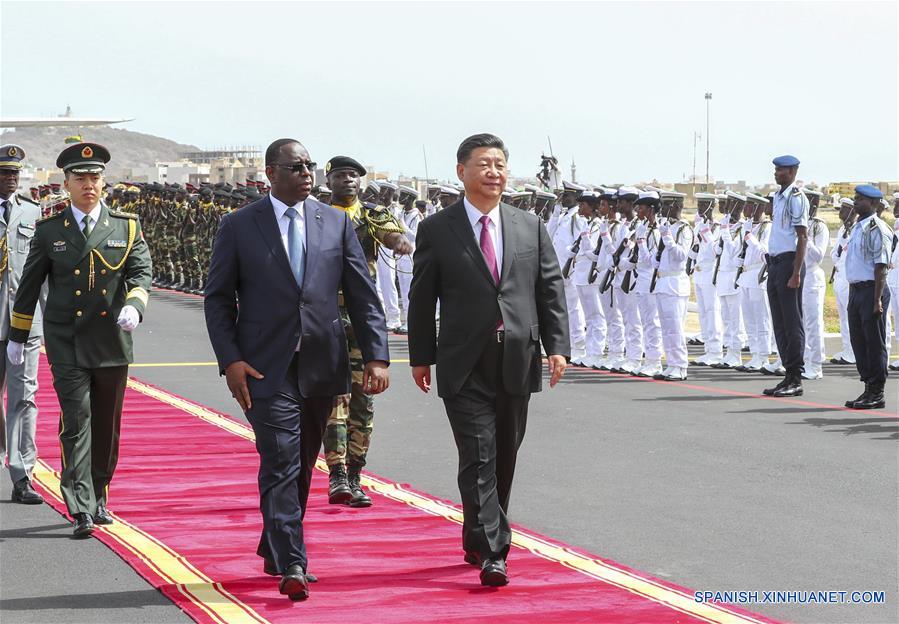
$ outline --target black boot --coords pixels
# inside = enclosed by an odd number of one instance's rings
[[[870,384],[868,396],[858,401],[854,405],[855,409],[880,409],[885,407],[884,390],[883,384]]]
[[[865,401],[868,397],[870,393],[870,384],[865,383],[865,388],[861,395],[855,399],[844,402],[845,407],[850,408],[855,408],[857,403]]]
[[[361,472],[362,466],[355,464],[350,464],[348,471],[348,483],[352,497],[348,504],[352,507],[368,507],[372,505],[372,500],[361,487]]]
[[[763,394],[767,396],[773,396],[787,385],[790,377],[784,377],[775,387],[771,388],[767,388],[763,390]]]
[[[329,504],[346,504],[352,499],[353,495],[348,484],[346,468],[343,464],[338,464],[330,467],[329,486]]]
[[[24,477],[13,485],[12,501],[22,504],[40,504],[44,502],[43,497],[34,490],[28,477]]]
[[[803,395],[803,390],[801,382],[801,376],[794,371],[792,371],[787,373],[785,380],[785,385],[779,389],[775,390],[772,396],[779,397],[797,397]]]

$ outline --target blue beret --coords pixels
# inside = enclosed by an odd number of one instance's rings
[[[859,185],[854,188],[856,193],[865,197],[878,200],[884,197],[882,192],[877,188],[871,185]]]
[[[792,167],[797,166],[801,163],[795,156],[789,155],[785,155],[774,158],[772,162],[777,167]]]

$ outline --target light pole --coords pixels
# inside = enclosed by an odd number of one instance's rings
[[[696,169],[696,153],[697,143],[702,137],[700,133],[694,131],[693,159],[693,165],[691,183],[692,181],[692,192],[695,198]]]
[[[705,92],[705,98],[707,106],[707,121],[706,144],[706,184],[708,187],[709,181],[709,152],[710,130],[710,123],[709,119],[710,113],[710,102],[712,98],[712,92]]]

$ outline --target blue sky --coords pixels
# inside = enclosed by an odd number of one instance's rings
[[[897,179],[897,10],[895,2],[708,2],[296,3],[228,2],[86,3],[4,2],[0,11],[1,108],[4,116],[54,115],[71,105],[76,115],[135,117],[127,128],[205,147],[241,144],[263,145],[284,135],[301,139],[320,163],[341,152],[395,174],[424,175],[422,145],[426,146],[430,176],[453,176],[455,150],[462,137],[486,130],[501,135],[510,147],[512,175],[533,175],[550,135],[555,152],[566,166],[575,158],[579,179],[595,183],[680,180],[692,170],[694,130],[704,135],[697,154],[697,174],[705,173],[705,92],[711,92],[711,175],[726,180],[770,181],[772,156],[792,152],[803,161],[802,178],[819,181]]]

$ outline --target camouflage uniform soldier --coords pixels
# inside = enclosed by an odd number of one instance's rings
[[[361,487],[360,477],[370,443],[374,412],[372,396],[362,391],[363,360],[341,293],[338,298],[340,313],[346,333],[352,377],[352,390],[348,404],[340,400],[333,410],[328,421],[324,442],[327,463],[330,469],[329,502],[333,504],[348,504],[354,507],[367,507],[373,503]],[[325,171],[332,194],[332,206],[349,214],[366,257],[373,280],[376,276],[376,264],[379,245],[383,246],[400,255],[412,253],[411,245],[403,234],[403,227],[389,211],[373,203],[363,203],[358,200],[359,178],[367,174],[365,168],[354,159],[337,155],[326,164]]]

